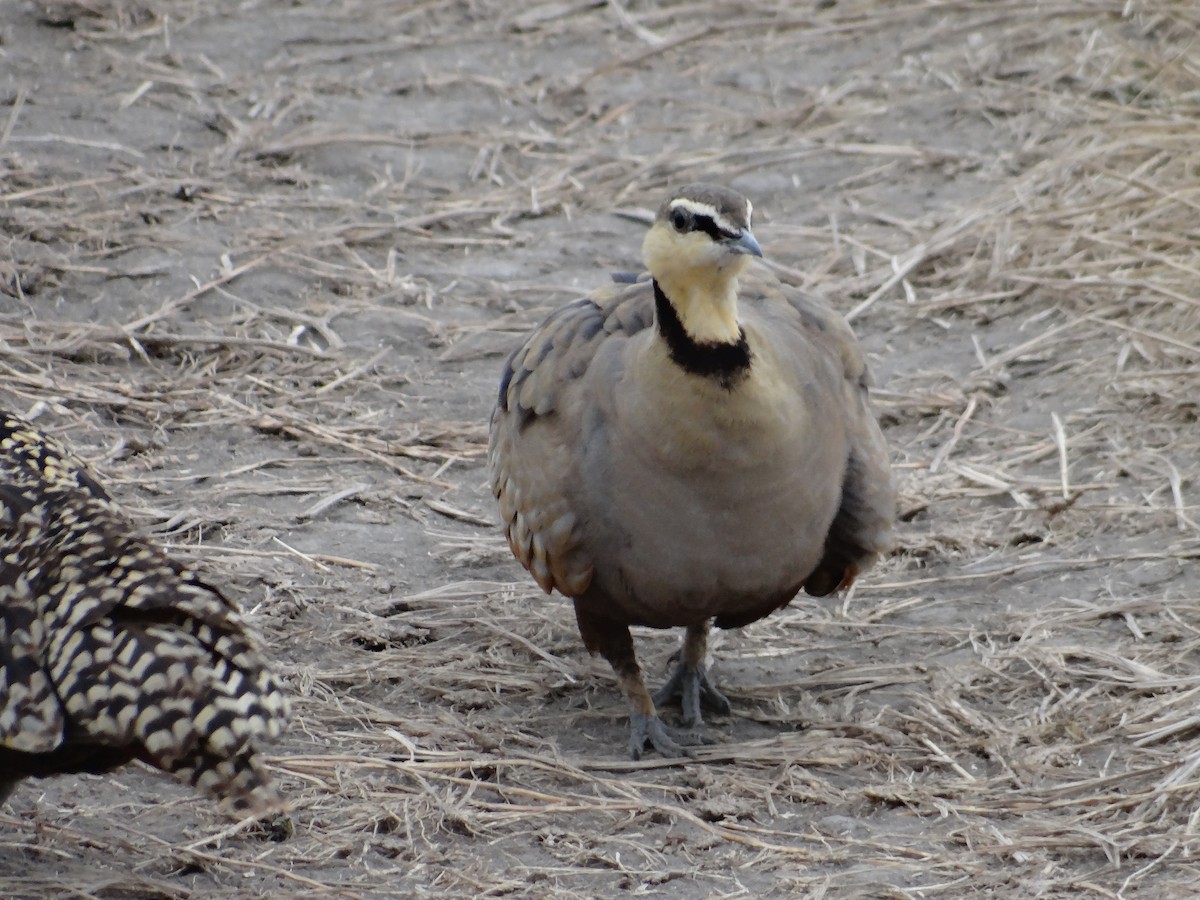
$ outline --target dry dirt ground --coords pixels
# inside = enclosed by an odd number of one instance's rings
[[[1200,289],[1200,13],[1192,0],[808,0],[550,0],[242,0],[3,0],[0,20],[0,402],[74,443],[149,531],[178,554],[198,558],[243,601],[296,695],[296,720],[272,759],[294,805],[294,836],[279,843],[223,820],[212,803],[148,769],[24,784],[0,813],[0,895],[16,897],[488,896],[835,897],[1194,897],[1200,854]],[[639,263],[640,217],[673,185],[697,178],[728,183],[753,198],[759,236],[782,278],[824,294],[852,318],[870,354],[901,493],[900,548],[847,597],[811,600],[717,642],[718,676],[736,706],[695,761],[626,760],[626,713],[609,669],[582,651],[568,604],[542,595],[506,552],[484,479],[485,428],[503,356],[550,308]],[[641,656],[657,682],[677,635],[641,631]]]

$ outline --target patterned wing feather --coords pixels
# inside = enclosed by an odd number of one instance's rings
[[[140,535],[85,468],[53,440],[9,416],[0,439],[0,638],[0,686],[0,766],[11,779],[73,771],[102,771],[135,757],[175,774],[228,803],[235,811],[262,814],[283,809],[283,800],[255,752],[256,740],[278,736],[289,707],[282,687],[261,656],[234,604],[190,569],[173,560]]]
[[[572,478],[572,444],[578,439],[582,413],[578,400],[580,383],[604,341],[622,340],[653,324],[653,296],[648,282],[639,282],[573,301],[554,311],[508,359],[502,377],[497,405],[492,417],[489,450],[491,480],[512,552],[547,593],[556,588],[569,597],[584,593],[592,578],[592,564],[580,548],[577,521],[568,504],[565,480]],[[525,439],[537,430],[537,440]]]

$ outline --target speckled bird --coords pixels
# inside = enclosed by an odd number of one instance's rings
[[[642,246],[648,275],[562,306],[530,334],[505,365],[488,446],[491,480],[512,552],[543,589],[571,597],[584,645],[611,663],[631,710],[630,753],[638,759],[648,746],[673,757],[701,738],[702,706],[727,713],[731,706],[709,677],[706,660],[709,626],[736,629],[787,605],[800,590],[823,596],[848,585],[891,546],[895,500],[886,444],[868,402],[868,374],[862,350],[845,320],[821,301],[780,283],[756,258],[763,253],[751,230],[752,204],[738,193],[711,184],[681,187],[662,204]],[[677,666],[663,690],[651,697],[636,660],[629,625],[686,628]],[[660,720],[656,706],[679,700],[689,733],[674,733]]]
[[[0,413],[0,800],[23,778],[82,772],[103,773],[136,758],[176,776],[220,800],[231,814],[263,816],[284,811],[283,799],[256,750],[257,741],[278,736],[290,706],[278,680],[266,664],[233,603],[191,568],[169,557],[140,533],[83,462],[56,440],[16,416]]]

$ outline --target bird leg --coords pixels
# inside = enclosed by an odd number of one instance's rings
[[[653,702],[660,706],[679,698],[683,721],[692,728],[702,724],[701,707],[723,715],[732,711],[729,701],[713,684],[708,675],[705,663],[709,622],[705,621],[687,627],[682,647],[671,657],[678,663],[665,685],[653,696]]]
[[[581,636],[589,653],[602,655],[612,667],[630,708],[630,734],[629,749],[632,760],[639,760],[648,745],[666,757],[682,757],[691,755],[685,744],[693,741],[690,735],[677,735],[667,728],[658,715],[653,701],[645,685],[636,657],[631,633],[626,625],[585,613],[582,602],[576,601],[575,610]]]

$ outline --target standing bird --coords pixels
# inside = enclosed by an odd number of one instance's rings
[[[750,229],[752,204],[738,193],[713,185],[692,183],[663,203],[642,245],[649,277],[609,288],[561,307],[537,327],[506,363],[490,428],[489,467],[511,551],[547,593],[555,589],[572,599],[584,645],[610,662],[631,709],[630,753],[638,760],[648,744],[664,755],[679,756],[699,733],[675,734],[660,721],[656,706],[679,698],[685,725],[701,725],[701,706],[727,713],[731,706],[708,677],[705,661],[709,627],[740,628],[786,606],[801,589],[820,597],[847,586],[891,546],[895,501],[886,445],[868,402],[868,376],[862,352],[845,319],[820,302],[784,286],[752,258],[763,254]],[[676,667],[663,690],[652,698],[639,671],[629,625],[687,628]]]
[[[15,416],[0,413],[0,801],[23,778],[78,772],[101,773],[137,758],[175,775],[224,802],[232,813],[261,816],[282,811],[285,803],[255,750],[255,741],[278,736],[288,711],[287,697],[259,653],[233,603],[190,568],[170,558],[141,535],[84,464],[57,441]]]

